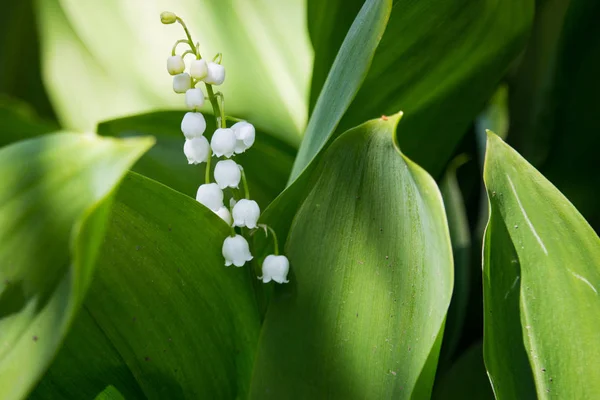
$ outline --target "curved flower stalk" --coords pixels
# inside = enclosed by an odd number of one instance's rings
[[[256,132],[254,126],[246,121],[240,121],[227,128],[224,107],[224,97],[222,93],[214,91],[213,86],[221,85],[225,81],[226,73],[220,52],[211,60],[203,59],[200,53],[199,43],[194,43],[188,30],[182,19],[172,12],[163,12],[160,19],[163,24],[180,23],[187,38],[179,40],[174,44],[171,54],[167,59],[167,71],[173,78],[173,91],[185,95],[185,105],[190,111],[186,113],[181,123],[181,129],[186,139],[183,150],[189,164],[200,164],[206,162],[205,183],[198,188],[196,200],[214,212],[231,227],[231,235],[225,239],[222,248],[225,266],[235,265],[240,268],[253,258],[248,241],[244,234],[251,235],[259,225],[260,209],[257,203],[251,199],[247,182],[243,167],[230,158],[247,151],[254,144]],[[279,255],[277,238],[273,229],[265,225],[260,225],[267,234],[271,232],[274,243],[274,254],[266,256],[262,266],[263,275],[257,278],[266,283],[270,282],[287,283],[287,276],[289,269],[289,262],[286,256]],[[205,137],[206,121],[200,110],[207,98],[212,107],[217,127],[210,141]],[[211,158],[225,158],[217,162],[214,171],[215,183],[211,183]],[[180,44],[186,45],[190,48],[177,55],[177,49]],[[186,73],[186,63],[184,59],[188,55],[194,56]],[[202,89],[202,83],[208,96],[206,98]],[[243,197],[239,186],[241,181],[243,188]],[[225,202],[225,190],[230,200]]]

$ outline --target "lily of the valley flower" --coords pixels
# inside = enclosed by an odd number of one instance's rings
[[[257,222],[260,215],[260,209],[256,201],[246,199],[242,199],[237,202],[233,208],[232,213],[234,221],[234,226],[242,227],[246,227],[252,229],[257,227]]]
[[[205,100],[203,91],[199,88],[192,88],[187,90],[185,94],[185,99],[186,105],[188,109],[197,109],[201,108],[204,104]]]
[[[170,56],[167,60],[167,69],[169,74],[172,75],[177,75],[183,73],[185,69],[185,65],[184,61],[182,57],[178,55],[174,55],[176,56]]]
[[[240,121],[232,126],[231,128],[234,132],[236,137],[236,142],[235,153],[239,154],[244,152],[254,144],[255,138],[255,129],[253,125],[245,121]]]
[[[232,219],[230,211],[224,206],[223,206],[219,208],[215,213],[229,225],[233,224],[232,223]]]
[[[199,164],[207,161],[209,154],[209,145],[208,140],[203,136],[186,140],[184,146],[184,154],[186,155],[189,164]]]
[[[204,59],[201,59],[197,60],[193,60],[190,65],[190,74],[192,78],[200,80],[204,79],[207,75],[208,73],[208,69],[206,61]]]
[[[224,189],[228,187],[235,188],[239,188],[239,184],[241,179],[241,172],[240,168],[237,163],[232,160],[222,160],[217,163],[214,170],[214,174],[215,180],[221,189]]]
[[[286,256],[280,255],[270,255],[265,258],[262,267],[263,276],[259,277],[259,279],[262,279],[263,283],[267,283],[272,280],[280,284],[289,282],[287,279],[287,275],[289,271],[289,261]]]
[[[236,143],[236,139],[235,134],[233,130],[229,128],[220,128],[215,131],[211,140],[211,147],[216,157],[224,156],[230,158],[234,153]]]
[[[217,184],[213,183],[204,184],[199,187],[197,192],[196,199],[199,202],[210,209],[216,212],[222,207],[224,206],[223,201],[224,196],[222,191]]]
[[[182,73],[175,75],[173,78],[173,89],[175,93],[184,93],[189,89],[190,89],[192,84],[191,77],[186,73]]]
[[[253,258],[250,252],[248,243],[244,237],[240,235],[234,235],[236,236],[226,238],[223,244],[222,250],[222,254],[225,259],[225,266],[229,266],[233,264],[238,267],[242,267],[246,262],[252,260]]]
[[[212,85],[220,85],[224,82],[225,78],[225,68],[221,65],[214,62],[209,62],[207,65],[207,69],[208,69],[206,77],[204,79],[205,82]]]
[[[206,122],[203,115],[198,112],[189,112],[185,114],[183,119],[181,123],[181,129],[186,138],[189,139],[197,138],[202,136],[206,128]]]

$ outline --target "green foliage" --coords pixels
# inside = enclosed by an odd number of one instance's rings
[[[75,134],[56,134],[17,143],[0,149],[0,179],[3,183],[0,189],[0,263],[0,280],[2,287],[0,299],[0,397],[7,400],[23,398],[41,376],[53,358],[62,342],[90,284],[104,231],[114,188],[131,165],[153,142],[148,139],[115,140]]]
[[[600,301],[597,293],[600,282],[600,239],[568,200],[534,168],[495,135],[490,133],[484,175],[491,211],[484,244],[484,282],[485,316],[484,354],[494,391],[499,398],[559,397],[592,398],[600,392],[600,386],[595,377],[599,366],[600,352],[597,341],[600,324]]]

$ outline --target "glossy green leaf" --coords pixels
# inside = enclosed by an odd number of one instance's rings
[[[483,359],[483,347],[481,342],[473,345],[462,354],[451,367],[448,371],[443,374],[436,382],[432,398],[434,400],[461,400],[465,399],[488,400],[494,400],[495,398],[488,378]]]
[[[194,39],[200,42],[202,55],[211,59],[218,52],[223,53],[223,64],[227,70],[227,80],[218,90],[225,94],[227,114],[242,117],[260,126],[268,127],[271,133],[291,144],[298,145],[307,117],[307,96],[312,56],[305,24],[305,3],[301,0],[264,0],[251,2],[236,0],[202,1],[190,0],[143,2],[107,0],[99,7],[97,3],[75,0],[45,0],[37,2],[40,25],[44,78],[57,112],[66,127],[91,130],[101,121],[160,108],[181,108],[184,103],[183,96],[172,93],[172,79],[166,71],[166,60],[175,41],[186,36],[178,25],[160,25],[159,13],[166,10],[177,12],[186,22]]]
[[[454,262],[454,288],[446,322],[443,345],[441,355],[441,362],[446,361],[453,355],[461,335],[470,293],[471,279],[471,240],[468,221],[462,193],[458,183],[456,173],[458,168],[469,160],[464,154],[454,159],[449,166],[440,184],[440,189],[446,210]]]
[[[111,383],[128,399],[157,399],[206,398],[229,399],[246,397],[260,326],[260,320],[251,282],[258,282],[248,266],[241,268],[226,268],[221,253],[222,242],[229,232],[227,225],[215,214],[192,199],[147,178],[131,173],[125,179],[117,195],[99,260],[97,272],[84,305],[86,313],[82,313],[56,362],[35,392],[35,399],[60,399],[89,398]],[[89,338],[93,345],[81,346]]]
[[[426,398],[431,391],[443,328],[452,290],[453,273],[451,247],[442,199],[434,181],[426,172],[399,153],[392,140],[399,114],[384,120],[373,120],[343,134],[328,148],[310,178],[310,189],[295,216],[285,248],[291,264],[290,283],[276,288],[264,322],[252,381],[251,398],[257,398]],[[273,204],[285,211],[287,201],[295,205],[294,184]],[[265,217],[266,223],[277,222]]]
[[[121,137],[136,135],[154,135],[158,143],[133,167],[135,171],[160,182],[190,196],[195,197],[198,186],[204,182],[205,164],[197,165],[189,165],[183,153],[184,137],[180,130],[180,126],[184,113],[176,111],[150,113],[101,123],[98,128],[98,133],[102,135]],[[263,209],[282,191],[286,184],[295,154],[294,148],[268,134],[257,131],[256,140],[251,149],[242,154],[236,156],[236,161],[244,166],[252,197]],[[209,140],[215,128],[214,118],[207,116],[207,131],[206,136]],[[217,160],[213,158],[213,167]]]
[[[44,134],[56,131],[58,127],[54,124],[43,120],[36,116],[32,109],[24,103],[6,97],[0,96],[0,147],[22,140],[27,139]]]
[[[533,17],[534,0],[484,0],[480,1],[462,0],[449,1],[443,0],[398,0],[394,3],[387,27],[375,54],[367,76],[337,129],[341,132],[368,119],[404,110],[405,117],[403,129],[399,132],[398,141],[404,153],[435,176],[440,176],[469,125],[491,95],[510,64],[524,46]],[[317,63],[331,63],[331,57],[325,53],[336,53],[338,44],[331,40],[331,48],[321,45],[315,46],[315,62],[312,86],[313,93],[324,85],[323,72],[330,69],[331,64],[322,65]],[[323,6],[309,6],[309,10],[318,7],[323,15],[332,15],[333,20],[314,19],[308,24],[317,26],[310,31],[324,30],[320,26],[329,24],[336,29],[345,30],[344,17],[338,14],[353,11],[355,6],[345,7],[337,12],[326,12]],[[308,0],[314,3],[327,3],[334,9],[338,2],[323,2],[319,0]],[[339,88],[338,97],[345,89]]]
[[[489,134],[484,176],[490,203],[490,219],[484,240],[484,290],[485,312],[484,351],[486,364],[497,398],[597,398],[600,394],[600,382],[596,379],[600,363],[600,349],[597,345],[600,328],[600,239],[575,208],[556,188],[518,154],[495,135]]]
[[[114,189],[130,166],[153,142],[145,138],[125,140],[105,139],[93,135],[55,134],[14,144],[0,150],[0,303],[0,398],[9,400],[24,398],[47,368],[60,346],[88,288],[103,235]]]
[[[352,100],[360,88],[366,76],[374,54],[385,29],[392,7],[392,0],[367,0],[356,17],[341,46],[321,91],[315,107],[311,116],[292,171],[290,182],[294,180],[314,158],[334,132]]]
[[[95,400],[125,400],[125,398],[114,386],[110,385],[97,396],[96,395]]]

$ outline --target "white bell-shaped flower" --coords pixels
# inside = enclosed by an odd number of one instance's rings
[[[196,138],[190,139],[186,139],[184,146],[184,153],[188,160],[188,164],[199,164],[207,161],[209,154],[209,149],[210,149],[208,141],[204,136],[201,136]]]
[[[200,80],[204,79],[207,75],[208,73],[208,69],[206,61],[204,59],[201,59],[197,60],[193,60],[190,65],[190,74],[192,78]]]
[[[241,172],[240,168],[237,163],[232,160],[222,160],[217,163],[215,167],[214,174],[215,180],[221,189],[224,189],[228,187],[235,188],[239,188],[239,183],[241,179]]]
[[[186,138],[189,139],[197,138],[202,136],[206,128],[206,122],[203,116],[200,112],[189,112],[185,114],[181,124],[181,129]]]
[[[226,238],[223,244],[222,250],[222,254],[225,259],[225,266],[229,266],[233,264],[238,267],[242,267],[246,261],[252,260],[253,258],[250,252],[248,243],[244,237],[240,235],[234,235],[236,236]]]
[[[270,255],[265,258],[262,266],[262,270],[263,276],[259,277],[259,279],[262,279],[263,283],[267,283],[272,280],[280,284],[289,282],[287,279],[287,275],[289,271],[289,261],[286,256],[280,255]]]
[[[258,205],[255,201],[246,199],[242,199],[237,202],[233,208],[232,213],[233,218],[234,222],[234,226],[242,227],[246,227],[250,229],[256,228],[257,224],[260,214],[260,209]]]
[[[167,62],[167,69],[169,74],[172,75],[177,75],[183,73],[185,69],[185,65],[184,61],[182,57],[178,55],[174,55],[176,56],[172,56],[168,57]]]
[[[209,62],[207,65],[207,74],[205,78],[204,77],[204,82],[213,85],[220,85],[224,82],[225,78],[225,68],[221,65],[214,62]]]
[[[210,183],[208,184],[204,184],[199,187],[197,192],[196,199],[199,202],[210,209],[216,212],[222,207],[224,206],[223,201],[223,192],[216,183]]]
[[[189,89],[191,88],[192,84],[191,77],[186,73],[182,73],[175,75],[173,78],[173,90],[177,93],[184,93]]]
[[[232,222],[232,219],[230,211],[224,206],[223,206],[219,208],[215,213],[229,225],[231,226]]]
[[[185,99],[186,105],[188,109],[199,109],[204,105],[205,99],[203,91],[199,88],[192,88],[187,90],[185,94]]]
[[[240,121],[232,126],[231,128],[234,132],[236,136],[236,144],[235,153],[239,154],[242,153],[252,146],[255,140],[255,129],[253,125],[245,121]]]
[[[232,129],[228,128],[220,128],[215,131],[211,140],[211,147],[216,157],[224,156],[230,158],[234,153],[236,143],[236,139],[235,134]]]

